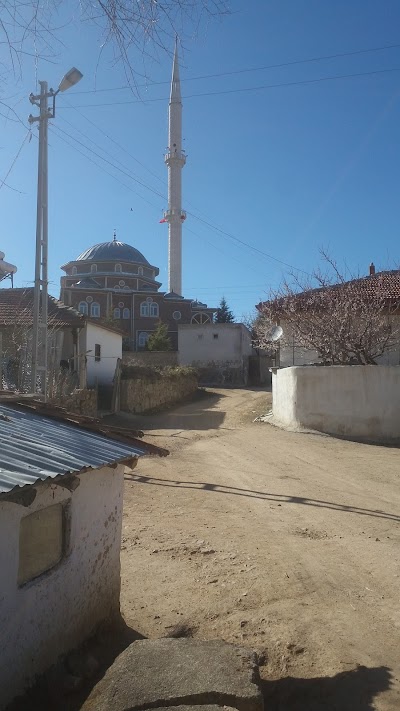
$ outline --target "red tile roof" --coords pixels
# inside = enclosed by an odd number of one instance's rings
[[[33,320],[33,300],[34,288],[28,288],[0,289],[0,326],[28,326],[32,324]],[[72,307],[67,306],[50,295],[48,297],[48,323],[51,328],[74,327],[83,327],[85,323],[84,317]]]
[[[400,270],[392,270],[379,272],[375,274],[345,282],[343,286],[357,286],[361,293],[365,293],[366,296],[374,297],[379,296],[392,305],[396,305],[400,306]],[[263,304],[269,302],[261,302],[255,307],[261,312]],[[306,292],[299,292],[298,296],[300,300]],[[342,284],[335,284],[330,288],[338,288]],[[311,291],[321,291],[321,287]]]

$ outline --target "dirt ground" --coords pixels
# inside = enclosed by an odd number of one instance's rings
[[[400,449],[349,442],[322,435],[287,432],[252,420],[269,409],[271,395],[263,391],[245,390],[215,390],[194,402],[160,415],[130,419],[144,430],[147,441],[171,449],[170,457],[141,460],[134,472],[127,473],[122,538],[122,609],[127,625],[146,637],[154,638],[171,634],[189,634],[202,639],[220,638],[254,648],[260,655],[267,711],[398,711],[400,707],[400,610],[399,606],[400,496]]]

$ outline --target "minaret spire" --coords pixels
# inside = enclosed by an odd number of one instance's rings
[[[182,223],[186,218],[186,214],[182,209],[182,186],[181,173],[186,161],[186,157],[182,148],[182,106],[179,71],[178,48],[178,38],[176,38],[173,62],[169,109],[169,120],[168,151],[165,156],[165,162],[168,168],[168,209],[163,216],[168,223],[169,237],[168,282],[168,291],[182,295]]]

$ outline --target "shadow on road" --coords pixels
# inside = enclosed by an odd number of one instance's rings
[[[130,481],[158,486],[204,491],[235,496],[240,496],[270,501],[280,504],[295,504],[327,509],[377,518],[381,518],[397,522],[400,522],[400,515],[393,514],[379,510],[368,509],[322,500],[318,500],[305,497],[294,496],[249,490],[228,486],[203,482],[192,482],[163,479],[136,474],[125,474],[125,480]]]
[[[104,421],[108,424],[113,424],[117,426],[131,426],[135,429],[147,431],[170,429],[187,431],[188,430],[210,430],[219,429],[224,421],[226,412],[213,409],[224,395],[200,390],[188,403],[178,406],[174,405],[173,409],[155,413],[146,413],[136,414],[126,413],[105,417]]]
[[[386,667],[369,668],[360,665],[357,668],[337,674],[333,677],[322,677],[307,679],[288,677],[273,681],[262,681],[265,701],[265,708],[271,711],[374,711],[375,707],[373,701],[378,694],[390,688],[392,676],[390,670]]]

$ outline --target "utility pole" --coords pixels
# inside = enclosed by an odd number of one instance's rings
[[[48,120],[55,118],[55,99],[58,93],[66,90],[80,81],[83,75],[74,67],[63,77],[57,90],[48,89],[48,82],[39,80],[40,91],[38,95],[30,94],[29,99],[31,103],[39,108],[39,116],[30,115],[28,119],[30,124],[39,122],[39,142],[38,165],[37,196],[36,239],[34,293],[32,347],[31,378],[31,393],[37,393],[39,382],[41,391],[46,401],[47,393],[48,337]],[[52,109],[48,107],[48,98],[52,98]]]
[[[40,94],[36,96],[31,94],[29,98],[32,104],[38,106],[40,111],[39,116],[29,116],[29,123],[39,122],[39,143],[37,193],[36,242],[33,319],[31,382],[31,391],[36,394],[38,387],[38,379],[40,375],[40,389],[46,401],[46,391],[48,348],[47,328],[48,316],[48,119],[50,118],[48,106],[48,97],[54,95],[54,91],[48,92],[48,83],[40,80]]]

